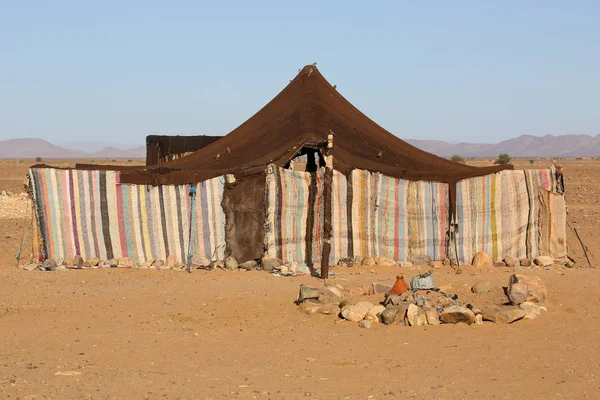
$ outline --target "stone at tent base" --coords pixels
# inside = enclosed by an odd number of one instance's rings
[[[483,320],[490,321],[495,323],[504,324],[509,324],[518,320],[522,319],[526,314],[525,310],[512,306],[501,306],[494,305],[490,306],[482,307],[482,314]]]
[[[462,323],[469,325],[473,324],[475,321],[475,314],[469,309],[465,307],[461,306],[451,306],[444,309],[441,315],[441,320],[445,323],[451,324]]]
[[[443,262],[443,265],[446,266],[450,266],[452,265],[452,261],[448,258],[445,258]]]
[[[534,259],[534,264],[538,266],[551,266],[554,262],[553,258],[549,256],[539,256]]]
[[[439,261],[433,260],[435,261],[431,261],[429,265],[433,268],[436,269],[441,269],[444,265],[443,261]]]
[[[65,271],[67,270],[66,266],[61,265],[56,267],[56,271]]]
[[[523,267],[530,267],[532,263],[530,259],[528,258],[524,258],[519,261],[519,265]]]
[[[547,311],[546,307],[537,303],[529,302],[525,302],[520,304],[519,308],[520,308],[525,311],[525,314],[524,319],[533,319],[540,315],[542,310]]]
[[[368,294],[368,290],[362,286],[358,285],[349,285],[345,287],[344,286],[344,291],[349,294],[353,296],[363,296]]]
[[[132,260],[128,257],[120,257],[117,264],[126,267],[131,267],[135,264],[133,260]]]
[[[575,268],[577,267],[576,262],[570,259],[566,262],[565,267],[570,268]]]
[[[55,270],[57,266],[57,263],[52,259],[46,259],[42,264],[42,268],[43,266],[45,270]]]
[[[22,266],[22,269],[29,271],[32,271],[38,269],[41,265],[37,263],[30,262]]]
[[[337,265],[343,267],[352,267],[353,265],[353,260],[349,258],[343,258],[339,260],[338,259]]]
[[[163,260],[155,260],[152,265],[152,266],[157,267],[163,267],[165,264]]]
[[[168,255],[165,263],[166,267],[172,268],[176,266],[177,262],[175,257],[173,254],[169,254],[171,255]]]
[[[376,265],[376,262],[374,258],[370,256],[368,256],[364,258],[361,263],[363,266],[367,266],[371,267]]]
[[[369,310],[364,318],[364,320],[368,320],[373,322],[375,323],[379,323],[381,314],[386,308],[384,306],[380,305],[375,305],[374,307]]]
[[[381,256],[379,256],[375,258],[376,264],[378,266],[386,267],[390,267],[395,265],[395,261]]]
[[[261,263],[262,269],[268,272],[271,272],[275,269],[283,265],[283,261],[275,257],[263,257],[261,261]]]
[[[409,261],[410,262],[414,265],[428,265],[432,261],[431,257],[430,257],[426,255],[416,255],[412,257],[411,257]]]
[[[204,257],[201,257],[197,260],[196,260],[195,264],[200,267],[209,267],[211,263],[212,262],[208,259]]]
[[[224,269],[224,262],[221,260],[216,260],[211,262],[210,267],[213,269],[217,268]]]
[[[479,294],[483,294],[488,292],[492,290],[498,286],[492,283],[493,282],[481,281],[483,282],[478,282],[472,286],[471,291],[472,293]]]
[[[354,305],[347,305],[342,308],[341,312],[341,316],[345,319],[354,322],[358,322],[364,319],[369,310],[375,306],[371,302],[362,301]]]
[[[509,279],[509,283],[507,293],[511,304],[518,305],[524,302],[544,303],[547,296],[547,290],[542,280],[538,277],[534,277],[518,274],[512,274]]]
[[[369,320],[361,320],[359,323],[359,327],[362,328],[369,329],[372,327],[373,323],[373,321]]]
[[[494,262],[493,266],[497,268],[502,267],[506,267],[507,265],[502,261],[497,261],[499,262]]]
[[[153,265],[154,261],[154,260],[150,258],[151,259],[148,259],[144,262],[143,262],[141,266],[147,268],[151,267]]]
[[[409,262],[405,261],[404,261],[399,263],[399,266],[405,268],[413,268],[413,263],[408,261]]]
[[[71,265],[74,266],[81,267],[84,265],[84,261],[82,257],[80,255],[76,255],[71,261]]]
[[[336,304],[323,304],[316,302],[312,299],[310,299],[300,304],[299,307],[300,311],[308,315],[319,314],[331,315],[335,315],[339,314],[340,310],[339,306]]]
[[[515,257],[508,256],[504,258],[504,262],[506,265],[507,266],[511,268],[518,267],[519,265],[519,260]]]
[[[487,268],[492,268],[494,264],[490,256],[486,252],[482,251],[475,253],[474,259],[473,257],[472,265],[476,267]]]
[[[301,285],[299,289],[299,293],[297,301],[297,303],[301,303],[308,299],[318,299],[321,294],[320,290],[319,289],[310,287],[305,285]]]
[[[92,257],[94,258],[90,258],[85,261],[84,266],[89,267],[95,267],[99,265],[100,259],[96,257]]]
[[[440,325],[440,318],[438,312],[434,309],[429,309],[425,311],[425,312],[427,323],[430,325]]]
[[[483,316],[480,314],[476,314],[475,317],[475,322],[478,326],[479,325],[483,324]]]
[[[327,289],[335,295],[341,299],[343,299],[344,295],[342,291],[339,287],[335,286],[328,286]]]
[[[343,295],[339,295],[341,292],[334,287],[330,288],[324,288],[319,290],[320,294],[319,293],[318,301],[323,304],[337,304],[339,305],[343,298]]]
[[[239,264],[240,269],[241,268],[247,270],[252,270],[257,266],[257,262],[254,260],[250,260]]]
[[[237,260],[233,257],[230,256],[225,258],[224,263],[225,269],[230,270],[237,270],[238,268],[238,264]]]
[[[419,307],[414,304],[409,304],[407,311],[406,316],[411,327],[412,326],[420,326],[427,325],[427,317],[423,309]]]

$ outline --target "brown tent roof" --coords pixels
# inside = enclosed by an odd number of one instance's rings
[[[452,162],[421,150],[405,142],[382,128],[358,110],[331,86],[315,66],[306,66],[298,74],[277,96],[253,116],[227,135],[213,143],[191,154],[170,162],[162,164],[157,168],[130,168],[122,170],[121,179],[122,183],[177,184],[193,183],[224,174],[234,174],[238,177],[264,171],[266,165],[272,163],[282,166],[286,164],[302,150],[303,146],[325,142],[330,131],[334,134],[334,168],[346,174],[355,168],[381,172],[386,175],[412,180],[430,180],[450,183],[466,178],[494,173],[504,169],[512,169],[511,165],[478,168]]]

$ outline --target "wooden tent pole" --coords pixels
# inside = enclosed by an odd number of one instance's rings
[[[321,265],[321,278],[326,280],[329,276],[329,260],[331,249],[331,245],[330,241],[332,234],[332,193],[333,171],[333,134],[330,130],[327,141],[325,175],[325,180],[323,189],[324,201],[324,215],[323,238],[323,243]]]

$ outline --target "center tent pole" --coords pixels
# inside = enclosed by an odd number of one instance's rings
[[[334,136],[331,129],[327,139],[327,147],[325,153],[326,158],[325,175],[324,173],[325,180],[323,189],[324,201],[324,215],[323,238],[323,242],[321,266],[321,279],[328,279],[329,275],[329,259],[331,251],[332,221],[332,193],[333,171],[333,140]]]

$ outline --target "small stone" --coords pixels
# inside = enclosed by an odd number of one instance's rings
[[[534,264],[538,266],[549,266],[553,264],[554,262],[553,258],[549,256],[539,256],[534,259]]]
[[[167,257],[165,265],[170,268],[174,268],[176,265],[176,259],[174,255],[171,254]]]
[[[291,274],[290,269],[287,265],[283,265],[279,267],[280,274],[282,275],[286,275]]]
[[[353,260],[349,258],[343,258],[339,260],[338,261],[337,265],[343,267],[352,267],[353,265]]]
[[[441,261],[431,261],[430,264],[431,267],[435,269],[439,269],[443,267],[444,265],[445,264]]]
[[[530,267],[531,265],[531,260],[528,258],[524,258],[519,261],[520,266],[525,267]]]
[[[363,287],[364,286],[356,285],[349,285],[344,288],[344,291],[354,296],[363,296],[368,294],[368,290]]]
[[[403,319],[404,319],[404,315],[403,315],[399,317],[400,311],[400,307],[392,305],[388,305],[380,314],[381,322],[386,325],[390,325],[394,323],[398,318]]]
[[[395,265],[395,261],[390,259],[388,259],[382,256],[379,256],[375,258],[376,265],[379,266],[386,267],[390,267]]]
[[[341,312],[341,316],[345,319],[354,322],[358,322],[364,319],[369,310],[375,306],[371,302],[362,301],[354,305],[347,305],[342,308]]]
[[[200,257],[195,263],[197,266],[202,267],[209,267],[211,263],[212,262],[208,259],[204,257]]]
[[[429,309],[425,311],[425,312],[427,323],[430,325],[440,325],[440,318],[438,312],[434,309]]]
[[[411,257],[409,261],[414,265],[430,265],[428,264],[432,261],[430,257],[426,255],[417,255],[412,257]]]
[[[219,268],[219,269],[223,269],[225,268],[224,263],[222,260],[214,260],[216,261],[212,261],[210,265],[210,268],[214,269]]]
[[[66,266],[60,265],[61,266],[57,266],[56,269],[58,271],[65,271],[67,270]]]
[[[344,296],[342,290],[339,288],[335,286],[328,286],[327,289],[333,293],[338,297],[342,300]]]
[[[576,262],[570,259],[566,262],[565,267],[570,268],[576,268]]]
[[[148,268],[152,266],[154,262],[154,261],[151,257],[143,262],[141,266],[145,268]]]
[[[404,262],[404,261],[399,263],[399,266],[405,268],[413,268],[413,263],[411,262]]]
[[[359,323],[359,327],[362,328],[369,329],[372,327],[373,323],[373,321],[369,320],[361,320]]]
[[[335,315],[339,314],[340,310],[339,306],[336,304],[321,304],[316,302],[312,299],[304,302],[299,305],[300,311],[308,315],[318,314],[331,315]]]
[[[451,306],[444,309],[441,315],[441,320],[445,323],[453,324],[460,323],[465,323],[469,326],[475,322],[475,314],[469,309],[465,307],[461,306]]]
[[[241,268],[247,270],[252,270],[257,266],[257,262],[254,260],[250,260],[239,264],[240,269]]]
[[[42,267],[46,270],[55,270],[57,266],[57,263],[52,259],[47,259],[43,262]]]
[[[361,263],[363,266],[367,266],[371,267],[376,265],[375,259],[373,257],[369,256],[368,256],[364,258]]]
[[[84,262],[83,258],[79,255],[77,255],[72,259],[71,264],[71,265],[79,267],[82,267],[84,263]]]
[[[533,319],[537,317],[537,316],[541,314],[541,310],[546,310],[546,307],[537,303],[529,302],[524,302],[520,304],[519,308],[520,308],[525,311],[526,315],[525,313],[524,319]]]
[[[369,295],[373,295],[384,294],[390,291],[391,290],[391,286],[383,284],[377,283],[373,283],[370,287],[369,285],[368,293]]]
[[[381,305],[376,305],[368,311],[364,319],[367,320],[377,323],[380,322],[380,317],[382,312],[387,308]]]
[[[498,286],[496,285],[491,282],[484,281],[482,282],[478,282],[474,285],[473,285],[471,289],[472,293],[479,294],[483,294],[488,292],[492,290]]]
[[[226,257],[224,261],[224,265],[225,269],[232,271],[233,270],[237,270],[238,268],[238,263],[236,259],[233,257],[230,256]]]
[[[403,295],[397,295],[394,294],[387,296],[384,302],[385,307],[386,306],[391,304],[392,305],[399,305],[404,303],[404,299]]]
[[[483,324],[483,316],[480,314],[475,314],[475,323],[479,325]]]
[[[443,262],[443,265],[446,266],[450,266],[452,265],[452,261],[448,258],[445,258]]]
[[[474,259],[473,257],[472,265],[476,267],[488,268],[492,268],[494,264],[490,256],[486,252],[482,251],[475,253]]]
[[[302,303],[304,301],[308,299],[318,299],[321,294],[321,292],[319,289],[310,287],[305,285],[300,285],[298,298],[296,302],[298,303]]]
[[[29,271],[32,271],[38,269],[41,265],[36,263],[30,262],[32,263],[28,263],[22,266],[22,269]]]
[[[155,260],[152,265],[152,266],[157,267],[163,267],[165,263],[164,262],[163,260]]]
[[[517,307],[511,306],[501,306],[493,305],[491,306],[487,306],[482,308],[482,316],[483,320],[504,324],[509,324],[525,317],[526,313],[525,311]]]
[[[320,294],[319,293],[318,301],[323,304],[339,304],[343,299],[343,295],[337,295],[341,292],[333,287],[331,288],[324,288],[319,290]]]
[[[518,267],[519,265],[519,260],[515,257],[508,256],[504,258],[504,262],[506,265],[507,266],[511,268]]]
[[[411,327],[412,326],[420,326],[427,325],[427,317],[423,309],[419,307],[414,304],[409,304],[407,311],[406,316]]]
[[[518,305],[524,302],[544,303],[547,296],[547,290],[544,283],[539,277],[534,277],[518,274],[514,274],[510,276],[507,294],[511,304]]]
[[[131,267],[135,264],[133,260],[132,260],[128,257],[120,257],[118,261],[118,265],[124,266],[127,267]],[[174,257],[173,258],[174,260]]]
[[[283,265],[283,261],[275,257],[263,257],[261,261],[261,263],[262,269],[268,272],[271,272],[275,269]]]
[[[494,262],[493,266],[497,268],[498,267],[506,267],[507,265],[502,261],[496,261],[498,262]]]

